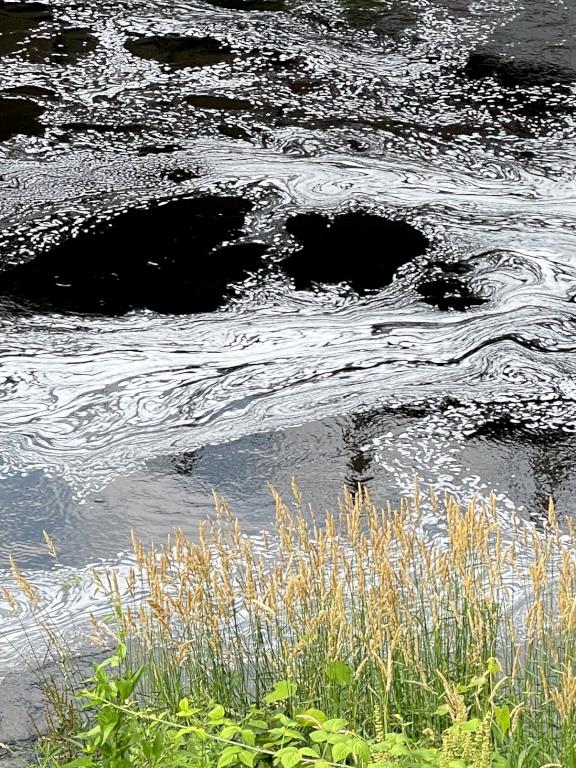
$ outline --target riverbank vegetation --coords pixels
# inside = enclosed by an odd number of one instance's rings
[[[415,492],[396,506],[376,507],[366,490],[345,493],[334,514],[310,511],[295,486],[289,504],[275,494],[276,526],[260,537],[246,537],[226,504],[217,497],[215,516],[201,527],[195,542],[176,532],[165,546],[146,548],[134,537],[134,565],[124,574],[111,570],[93,571],[94,588],[110,599],[110,617],[92,619],[93,640],[104,646],[115,643],[114,655],[96,665],[92,679],[72,690],[48,685],[52,710],[52,732],[41,744],[40,761],[49,768],[110,768],[166,766],[325,768],[337,765],[460,768],[576,767],[576,535],[569,520],[558,520],[553,506],[535,523],[500,515],[495,499],[473,499],[462,507],[453,497]],[[35,590],[14,567],[21,586],[32,602],[39,600]]]

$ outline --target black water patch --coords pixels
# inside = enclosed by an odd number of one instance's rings
[[[198,172],[184,168],[175,168],[167,170],[162,173],[162,178],[163,178],[173,183],[183,183],[198,177]]]
[[[379,289],[389,284],[398,268],[415,257],[424,253],[430,242],[422,233],[406,222],[390,220],[373,214],[357,212],[339,215],[332,219],[317,213],[299,214],[290,218],[286,223],[286,230],[302,244],[302,248],[285,258],[282,265],[284,270],[293,280],[297,289],[310,289],[314,283],[336,284],[347,283],[359,294]]]
[[[464,311],[476,306],[486,303],[486,299],[473,292],[468,284],[462,280],[455,277],[440,277],[435,279],[427,280],[419,284],[416,289],[425,302],[443,311],[451,310]]]
[[[56,93],[52,90],[40,86],[30,85],[23,85],[11,88],[7,91],[6,91],[4,95],[9,96],[20,96],[36,98],[52,99],[56,97]]]
[[[303,77],[291,81],[288,84],[289,89],[296,95],[305,95],[317,89],[322,85],[322,81],[320,79],[309,77]]]
[[[43,64],[45,63],[61,65],[68,65],[74,63],[95,50],[98,44],[97,38],[86,29],[80,28],[64,28],[49,36],[35,36],[27,48],[27,58],[33,63]]]
[[[261,267],[265,245],[233,243],[240,233],[246,215],[253,207],[250,202],[238,197],[179,198],[163,204],[124,211],[111,220],[91,222],[77,235],[54,246],[31,261],[14,267],[0,275],[0,293],[27,302],[42,310],[70,311],[84,313],[121,314],[133,308],[146,308],[164,313],[187,313],[212,311],[221,306],[231,294],[230,287]]]
[[[396,38],[407,29],[414,26],[418,19],[418,15],[410,5],[402,0],[395,0],[391,3],[384,4],[379,0],[345,0],[345,11],[346,19],[350,26],[357,29],[369,29],[380,36]]]
[[[251,139],[250,134],[242,127],[238,125],[229,123],[223,123],[218,126],[218,132],[225,137],[237,140],[250,141]]]
[[[487,300],[475,292],[467,282],[466,276],[473,271],[473,265],[467,260],[454,261],[436,260],[429,263],[424,277],[415,288],[425,302],[443,311],[465,311],[473,307],[484,304]]]
[[[521,11],[506,24],[497,28],[487,42],[470,53],[464,72],[471,79],[494,77],[504,86],[515,87],[549,86],[576,82],[576,6],[572,3],[561,4],[545,3],[540,0],[523,0]]]
[[[284,0],[207,0],[212,5],[218,7],[232,10],[249,11],[260,11],[279,12],[287,10]]]
[[[233,57],[229,46],[211,37],[193,37],[170,34],[163,36],[145,36],[130,39],[126,42],[126,46],[130,53],[143,59],[152,60],[168,65],[175,69],[191,67],[203,67],[232,61]]]
[[[4,55],[14,53],[26,39],[28,33],[36,29],[44,22],[52,20],[52,12],[47,4],[32,2],[0,2],[0,57]]]
[[[185,96],[184,101],[194,107],[206,110],[233,111],[239,111],[250,110],[253,106],[251,102],[247,100],[238,99],[220,96],[205,94]]]
[[[566,433],[564,423],[550,423],[549,415],[544,409],[539,414],[537,409],[529,408],[524,408],[522,413],[504,411],[484,415],[485,419],[471,432],[467,434],[467,439],[484,438],[491,441],[506,442],[519,442],[526,445],[550,449],[568,442],[573,449],[574,434]],[[574,453],[572,449],[572,458]]]
[[[554,94],[549,93],[545,96],[540,96],[532,95],[519,101],[514,107],[519,114],[521,118],[550,120],[548,119],[558,116],[573,115],[576,111],[576,105],[573,98],[571,85],[561,84],[554,88]]]
[[[486,77],[495,77],[503,86],[512,87],[551,86],[557,84],[571,83],[576,80],[576,71],[570,68],[561,67],[546,63],[526,60],[511,60],[502,55],[497,55],[490,52],[479,50],[469,55],[464,71],[466,76],[472,79],[478,79]]]
[[[38,119],[44,112],[43,107],[30,100],[19,98],[4,98],[0,97],[0,142],[17,135],[40,136],[44,134],[45,128]]]

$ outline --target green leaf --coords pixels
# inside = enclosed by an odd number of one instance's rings
[[[492,657],[487,660],[487,670],[490,675],[495,675],[499,673],[502,669],[498,659]]]
[[[77,734],[76,738],[84,740],[90,740],[99,735],[101,731],[100,725],[96,725],[88,731]]]
[[[275,684],[273,691],[264,697],[264,701],[269,704],[288,700],[292,696],[296,693],[297,685],[286,680],[283,680]]]
[[[339,660],[334,660],[327,665],[326,670],[327,677],[333,682],[341,686],[345,686],[350,684],[352,680],[353,674],[351,667]]]
[[[302,741],[303,737],[300,732],[290,728],[282,727],[284,728],[274,728],[269,730],[268,734],[276,740],[288,741]]]
[[[296,722],[282,713],[276,713],[272,718],[273,721],[281,723],[281,725],[288,727],[297,727],[298,725]]]
[[[301,758],[300,751],[294,747],[286,747],[277,751],[276,756],[283,768],[293,768],[301,762]]]
[[[469,720],[458,724],[458,729],[462,732],[474,732],[478,731],[482,724],[480,719],[476,718],[473,718]]]
[[[179,730],[179,733],[183,735],[190,735],[197,736],[200,741],[202,742],[206,741],[206,732],[204,728],[193,726],[188,726],[190,727],[183,728]]]
[[[111,735],[115,728],[117,723],[116,718],[114,721],[109,723],[103,727],[102,732],[101,742],[101,746],[103,746]]]
[[[247,728],[243,728],[245,729],[241,729],[241,734],[243,742],[251,746],[255,745],[256,736],[253,730]]]
[[[352,743],[352,754],[361,765],[365,765],[369,762],[370,758],[370,749],[367,742],[364,740],[359,738],[355,738]]]
[[[323,729],[317,729],[319,730],[312,731],[309,736],[310,740],[316,743],[322,743],[327,741],[329,734]]]
[[[494,752],[492,756],[493,764],[493,768],[510,768],[510,765],[507,759],[498,752]]]
[[[227,740],[231,740],[234,736],[241,732],[241,727],[234,725],[224,726],[220,732],[220,737]]]
[[[319,756],[319,752],[309,747],[303,747],[299,749],[299,752],[302,757],[310,757],[316,760]]]
[[[160,757],[164,749],[164,739],[162,734],[158,733],[156,736],[152,745],[152,753],[156,758]]]
[[[373,752],[387,752],[390,748],[393,742],[392,742],[386,738],[386,740],[372,744],[371,747]]]
[[[334,733],[340,731],[345,728],[349,724],[346,720],[338,718],[326,720],[323,724],[323,727],[326,731]]]
[[[327,719],[326,714],[322,711],[318,709],[309,709],[300,714],[296,715],[297,720],[306,724],[317,726],[322,725]]]
[[[255,756],[255,753],[249,750],[241,750],[239,754],[240,762],[248,768],[253,768]]]
[[[443,716],[449,713],[449,706],[446,704],[442,704],[444,705],[440,705],[435,711],[434,714],[438,715]]]
[[[248,718],[247,723],[252,727],[261,730],[268,730],[268,723],[264,720],[256,718]]]
[[[62,765],[62,768],[93,768],[95,764],[91,757],[86,756],[84,757],[77,758],[69,762]]]
[[[332,757],[334,762],[343,762],[351,752],[352,750],[349,740],[343,742],[335,744],[332,749]]]
[[[219,721],[223,719],[225,714],[225,710],[223,706],[217,704],[213,709],[208,712],[207,717],[212,721]]]
[[[217,764],[217,768],[224,768],[230,765],[238,763],[238,756],[241,749],[240,746],[236,747],[232,746],[227,746],[222,752],[219,759]]]
[[[505,736],[510,727],[511,721],[511,715],[510,708],[507,704],[500,707],[496,707],[494,711],[495,719],[497,724],[500,729],[502,737]]]
[[[342,733],[335,733],[329,735],[327,740],[329,744],[333,745],[346,742],[350,739],[349,735]]]

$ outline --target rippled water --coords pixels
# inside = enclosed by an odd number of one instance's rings
[[[549,493],[556,493],[561,514],[572,513],[576,402],[576,209],[575,152],[576,8],[566,0],[322,0],[313,4],[274,0],[54,2],[25,19],[0,2],[0,258],[1,381],[0,396],[0,557],[12,552],[51,596],[50,613],[64,626],[84,614],[88,599],[79,582],[88,564],[101,559],[124,563],[131,526],[150,539],[163,539],[174,524],[193,532],[198,519],[210,511],[212,487],[229,497],[250,533],[266,528],[272,513],[266,482],[286,488],[294,474],[311,500],[323,507],[347,484],[366,481],[378,500],[410,490],[414,472],[437,487],[483,493],[496,489],[504,518],[514,506],[536,525]],[[15,263],[33,264],[63,244],[91,274],[114,253],[73,238],[134,207],[140,209],[181,197],[229,196],[247,202],[241,232],[223,229],[215,247],[262,255],[261,263],[214,312],[184,312],[162,283],[162,314],[149,309],[151,298],[134,303],[137,279],[121,272],[121,265],[145,248],[144,238],[124,232],[117,250],[120,291],[133,311],[85,312],[57,300],[59,281],[45,304],[30,294],[30,266],[13,292]],[[376,259],[380,247],[401,264],[390,284],[358,292],[343,284],[303,288],[288,266],[297,244],[289,222],[299,215],[321,214],[335,222],[352,211],[406,221],[429,240],[429,248],[413,258],[402,242],[373,243],[361,228],[339,244],[352,272]],[[314,264],[322,220],[311,219],[307,256],[314,274],[330,269],[330,259]],[[151,234],[160,260],[174,252],[175,232]],[[55,536],[62,564],[52,566],[42,544],[42,528]],[[6,648],[19,637],[18,623],[4,619]],[[62,579],[77,585],[57,592]],[[206,267],[199,266],[199,294]]]

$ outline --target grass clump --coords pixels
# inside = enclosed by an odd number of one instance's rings
[[[351,729],[345,718],[331,717],[319,709],[295,705],[297,687],[288,681],[279,681],[258,706],[253,705],[245,713],[229,712],[222,706],[191,707],[189,698],[181,698],[175,711],[142,706],[133,695],[145,667],[141,667],[134,673],[119,670],[126,659],[126,646],[120,642],[115,655],[95,667],[95,673],[79,696],[92,716],[88,730],[79,731],[64,741],[47,743],[42,763],[47,768],[179,768],[183,766],[213,768],[343,768],[351,764],[366,768],[493,768],[507,768],[508,762],[494,750],[491,731],[492,711],[482,719],[469,718],[463,696],[446,686],[447,700],[457,707],[452,724],[443,732],[440,745],[435,747],[430,732],[414,742],[402,731],[384,733],[377,714],[375,735],[370,739]]]
[[[94,584],[110,598],[119,650],[112,660],[98,667],[88,688],[79,694],[82,708],[78,721],[45,759],[56,766],[73,758],[76,768],[170,765],[245,766],[367,765],[454,768],[539,768],[544,765],[576,768],[576,554],[574,530],[558,521],[553,506],[539,527],[517,520],[501,521],[494,501],[473,500],[463,508],[452,496],[422,498],[418,489],[395,508],[378,509],[364,489],[345,494],[336,513],[316,514],[305,507],[296,486],[289,505],[275,493],[276,526],[260,538],[247,538],[225,503],[217,498],[215,517],[201,527],[195,543],[177,531],[165,546],[147,549],[134,538],[134,566],[123,582],[114,571],[94,572]],[[111,633],[111,624],[94,621],[95,634],[103,640]]]

